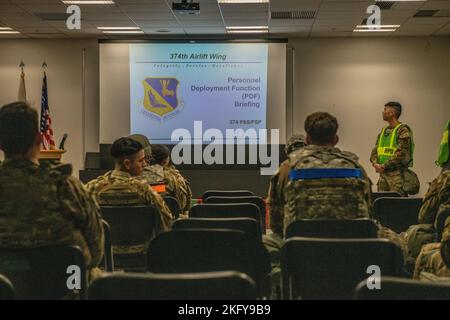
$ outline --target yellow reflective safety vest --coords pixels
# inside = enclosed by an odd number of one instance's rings
[[[449,160],[449,139],[450,119],[447,123],[446,129],[443,134],[441,141],[438,156],[438,160],[437,158],[436,164],[440,166],[444,166]]]
[[[377,145],[377,157],[378,155],[377,161],[379,164],[383,164],[392,158],[396,152],[398,147],[397,135],[398,129],[404,124],[400,123],[386,136],[385,132],[388,127],[384,127],[379,137]],[[411,135],[411,160],[408,166],[412,166],[413,162],[414,143]],[[412,130],[408,127],[410,130],[412,135]]]

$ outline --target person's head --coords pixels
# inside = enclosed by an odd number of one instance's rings
[[[285,150],[286,155],[287,155],[294,151],[304,147],[306,146],[306,137],[302,134],[293,134],[286,143]]]
[[[152,156],[152,150],[151,145],[149,140],[146,136],[139,134],[134,134],[127,137],[130,138],[140,143],[142,146],[144,150],[146,160],[147,164],[150,164]]]
[[[337,135],[338,125],[337,119],[333,116],[328,113],[324,112],[318,112],[310,114],[305,121],[304,128],[307,134],[306,141],[307,145],[308,144],[323,146],[333,146],[337,144],[339,139]]]
[[[383,119],[385,121],[389,121],[393,119],[399,119],[400,116],[402,111],[402,107],[400,103],[393,101],[392,101],[385,104],[384,109],[382,113]]]
[[[146,164],[145,161],[145,155],[144,150],[141,144],[135,140],[128,138],[124,137],[116,140],[113,144],[111,148],[111,154],[115,161],[116,169],[130,173],[131,176],[139,176],[143,171]]]
[[[158,145],[153,145],[152,148],[152,164],[158,164],[162,166],[167,166],[170,162],[170,152],[167,146],[165,145],[160,144]]]
[[[29,158],[37,158],[41,144],[41,137],[38,125],[38,115],[37,111],[24,102],[15,102],[3,106],[0,110],[0,148],[4,153],[6,158],[10,158],[16,156],[25,156]]]

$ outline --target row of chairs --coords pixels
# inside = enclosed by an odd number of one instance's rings
[[[372,211],[372,218],[379,220],[385,226],[399,233],[407,230],[409,226],[413,225],[418,223],[417,218],[422,202],[422,198],[406,198],[400,197],[400,194],[396,192],[374,192],[372,195],[373,206]],[[262,219],[261,223],[265,234],[266,218],[266,211],[265,204],[263,199],[254,195],[253,192],[246,190],[207,190],[202,196],[202,203],[253,203],[259,208]]]
[[[288,240],[282,250],[283,290],[283,298],[287,299],[296,297],[311,298],[351,298],[356,284],[367,276],[367,266],[372,265],[380,266],[384,275],[402,276],[403,259],[401,251],[395,244],[383,239],[376,239],[377,229],[374,221],[367,219],[354,220],[301,220],[293,222],[287,229]],[[258,285],[260,296],[268,296],[268,273],[270,269],[267,253],[261,245],[258,224],[254,219],[245,218],[211,219],[192,218],[175,222],[174,231],[161,234],[150,244],[148,256],[148,270],[152,272],[199,272],[228,269],[243,272],[251,276]],[[236,235],[230,230],[210,230],[214,228],[239,230],[241,235]],[[325,277],[325,274],[339,278],[341,283]],[[330,291],[324,290],[321,281],[328,283]],[[296,286],[294,279],[301,279],[303,282]],[[251,257],[250,261],[243,261],[242,256]],[[328,270],[331,264],[336,270]],[[336,238],[359,238],[341,240]],[[264,264],[268,268],[264,272]],[[316,294],[312,291],[319,289]],[[256,266],[251,262],[257,262]]]
[[[265,211],[265,205],[261,198],[253,196],[242,196],[242,194],[251,194],[243,190],[239,191],[210,191],[205,193],[204,198],[206,203],[195,205],[190,209],[190,217],[199,218],[205,218],[209,219],[235,217],[245,217],[256,220],[261,225],[262,233],[264,233],[265,219],[265,215],[260,213]],[[112,222],[114,239],[111,241],[115,244],[123,246],[132,246],[144,242],[150,235],[155,236],[154,232],[158,225],[158,217],[155,213],[144,207],[102,207],[102,214],[106,220]],[[403,231],[411,224],[417,220],[417,216],[421,201],[420,199],[389,198],[380,197],[375,202],[373,216],[382,221],[382,223],[391,227],[386,221],[394,221],[396,218],[401,224],[409,219],[400,217],[412,212],[409,216],[415,216],[414,220],[410,219],[400,231],[398,228],[393,228],[396,232]],[[238,224],[246,223],[247,232],[251,226],[250,222],[216,221],[216,226],[212,226],[213,221],[193,220],[193,222],[184,222],[176,223],[174,227],[184,226],[188,228],[189,224],[196,223],[200,227],[219,227],[219,225],[227,228],[237,223]],[[352,230],[359,232],[362,228],[355,228],[351,226],[347,229],[343,229],[345,222],[338,221],[332,224],[326,224],[321,227],[333,228],[337,231],[341,231],[347,237],[359,237],[358,234],[352,236],[348,234]],[[394,210],[402,203],[411,205],[407,205],[403,215],[401,210]],[[218,197],[217,195],[228,194],[238,195],[238,197]],[[325,230],[321,235],[334,234],[332,230]],[[134,260],[144,261],[145,257],[141,255]],[[143,214],[137,211],[148,210],[148,217]],[[375,232],[376,228],[373,225],[371,233]],[[123,263],[117,263],[122,267],[127,267]],[[395,209],[390,211],[384,208],[389,207]],[[259,236],[259,232],[254,230],[252,232]],[[112,270],[110,262],[107,270]],[[240,201],[250,201],[245,204]],[[131,217],[130,212],[136,213]],[[253,199],[255,203],[250,203]],[[132,233],[132,238],[128,235]]]
[[[248,218],[242,221],[224,218],[220,219],[190,219],[174,223],[174,231],[161,234],[151,243],[147,257],[147,270],[158,273],[171,272],[178,273],[186,271],[193,272],[231,270],[236,270],[245,273],[255,280],[258,296],[267,296],[268,292],[268,273],[270,270],[270,263],[267,258],[267,251],[258,249],[263,246],[257,238],[261,239],[259,226],[261,221],[261,211],[256,204],[246,203],[249,205],[255,207],[258,213],[259,220]],[[322,225],[329,226],[321,229],[320,221],[296,222],[297,226],[289,226],[294,231],[289,231],[289,237],[302,236],[317,236],[317,230],[322,230],[329,236],[337,238],[354,237],[354,236],[372,238],[376,227],[372,220],[358,220],[359,226],[353,225],[353,227],[347,229],[351,232],[358,229],[357,233],[349,234],[342,231],[346,229],[344,221],[322,222]],[[283,298],[294,298],[301,297],[303,298],[314,297],[314,293],[300,291],[307,287],[303,284],[299,287],[295,285],[296,274],[287,272],[283,272]],[[332,240],[300,238],[294,238],[288,240],[281,254],[289,256],[289,248],[298,242],[306,241],[306,248],[317,240],[321,240],[322,244],[317,244],[317,248],[324,247],[325,249],[330,242],[340,241],[337,239]],[[114,212],[110,215],[107,213],[101,212],[107,220],[112,216],[116,216],[117,219],[122,221],[122,224],[110,220],[113,227],[112,233],[107,232],[106,238],[110,237],[110,242],[116,243],[111,236],[117,234],[114,229],[114,226],[120,226],[124,231],[123,235],[128,238],[129,232],[135,233],[134,228],[127,227],[123,228],[123,213]],[[347,286],[342,287],[346,293],[345,297],[350,297],[357,280],[363,279],[360,274],[355,278],[355,273],[349,272],[349,274]],[[149,218],[150,229],[158,225],[158,215],[147,208],[141,208],[141,213],[137,214]],[[216,209],[231,206],[228,204],[206,204],[192,207],[210,206],[217,207],[213,210],[222,210],[222,215],[229,216],[231,209]],[[245,256],[251,256],[245,252],[252,252],[254,257],[259,255],[260,259],[257,258],[248,260],[240,259],[238,254],[237,259],[223,259],[227,256],[232,257],[236,257],[237,250]],[[340,245],[344,247],[354,241],[359,243],[363,240],[371,241],[374,243],[382,239],[354,239],[352,240],[340,240],[346,242]],[[266,263],[263,262],[258,265],[268,265],[267,269],[251,266],[252,260],[263,261],[265,259]],[[127,211],[126,216],[126,221],[134,221]],[[193,246],[198,251],[191,254],[187,253]],[[239,202],[231,205],[236,209],[243,204]],[[105,256],[105,263],[113,260],[112,253],[110,258]],[[283,264],[283,270],[289,270],[289,264]],[[379,254],[376,258],[383,262],[383,255]],[[235,230],[218,230],[216,228],[233,229]],[[327,297],[326,293],[321,292],[321,297]],[[226,254],[218,256],[222,249]],[[217,238],[223,241],[209,241]],[[207,230],[203,228],[213,228],[217,230]],[[296,259],[291,257],[287,261],[293,261]],[[207,255],[198,261],[195,258],[201,257]],[[186,267],[180,269],[180,265],[184,265]],[[308,225],[311,233],[308,235]],[[331,291],[330,295],[331,297],[335,294]],[[344,297],[340,291],[339,297]],[[107,270],[114,270],[110,266]],[[343,223],[340,227],[336,224]],[[243,243],[245,243],[244,248],[241,248]],[[357,270],[361,273],[361,267]],[[206,253],[212,252],[211,256]],[[387,275],[398,275],[394,273]],[[214,200],[214,195],[210,197]],[[239,210],[231,212],[241,212]],[[391,260],[391,265],[395,265]],[[194,208],[192,211],[199,210]],[[380,253],[385,252],[381,249]],[[181,251],[175,251],[181,248]],[[179,244],[187,244],[184,246]],[[148,237],[148,232],[145,237]]]
[[[156,236],[159,229],[160,219],[158,212],[153,206],[101,206],[101,213],[104,220],[105,238],[106,243],[110,245],[125,247],[132,247],[143,243]],[[245,224],[248,232],[253,227],[252,233],[261,238],[263,221],[261,217],[260,211],[256,205],[251,203],[233,203],[229,204],[201,204],[193,206],[190,210],[190,216],[194,218],[216,218],[239,217],[246,217],[256,221],[256,228],[250,221],[238,223]],[[131,271],[135,265],[134,271],[139,271],[139,260],[142,267],[145,255],[116,254],[114,258],[109,255],[110,249],[106,248],[105,260],[106,270],[111,271],[114,269],[113,264]],[[217,219],[216,224],[220,224],[224,227],[235,224],[236,222],[225,220],[221,221]],[[183,221],[176,222],[174,227],[178,228],[182,227]]]
[[[250,196],[254,196],[254,192],[247,190],[208,190],[203,193],[202,198],[203,202],[206,198],[213,196],[226,197],[233,197]],[[401,195],[397,192],[387,191],[389,192],[373,192],[372,195],[372,201],[374,201],[379,198],[382,197],[401,197]]]
[[[261,241],[256,239],[241,231],[225,229],[190,229],[188,230],[173,230],[159,234],[149,245],[147,256],[146,271],[154,273],[163,274],[167,273],[171,274],[234,271],[242,273],[253,279],[256,285],[258,296],[270,296],[270,282],[268,277],[270,272],[270,260],[268,254]],[[78,283],[78,296],[84,298],[86,293],[87,283],[86,268],[81,250],[77,247],[57,246],[31,249],[7,250],[0,250],[0,273],[6,276],[14,286],[18,297],[27,299],[38,298],[43,299],[67,297],[73,296],[73,290],[68,285],[72,280]],[[72,271],[74,278],[70,280]]]
[[[113,300],[117,299],[124,300],[131,299],[170,300],[255,300],[257,296],[256,286],[253,280],[244,274],[231,271],[174,275],[166,274],[111,274],[94,282],[89,289],[88,298],[96,300],[105,299]],[[379,282],[379,289],[369,287],[367,282],[372,282],[372,278],[363,279],[355,288],[353,298],[359,300],[450,300],[450,283],[436,283],[393,277],[380,277]]]
[[[143,274],[123,273],[110,273],[94,281],[87,290],[88,299],[98,300],[103,299],[116,300],[139,299],[162,300],[255,300],[258,296],[256,286],[253,280],[245,274],[233,271],[224,271],[220,272],[171,274],[157,274],[147,273]],[[412,280],[394,277],[380,277],[379,282],[379,289],[370,289],[367,283],[373,280],[369,278],[363,280],[356,286],[354,298],[361,300],[374,300],[378,299],[387,300],[405,299],[412,300],[427,300],[450,299],[450,283],[436,283]],[[10,280],[0,274],[0,300],[19,298],[25,298],[24,296],[16,295],[16,291]]]
[[[410,225],[417,224],[418,215],[422,202],[422,198],[407,198],[401,197],[399,193],[395,192],[373,192],[372,195],[373,206],[372,211],[372,218],[379,220],[385,226],[390,228],[398,233],[406,231]],[[234,203],[241,202],[253,203],[258,206],[263,217],[265,227],[265,204],[262,198],[254,196],[253,192],[246,190],[232,190],[228,191],[220,190],[208,190],[202,196],[202,203]]]
[[[261,198],[252,196],[250,192],[242,191],[208,191],[202,196],[203,205],[193,207],[190,212],[190,217],[200,217],[174,223],[174,230],[187,229],[221,228],[239,230],[260,239],[260,234],[254,224],[255,220],[259,221],[263,229],[266,223],[261,221],[266,216],[261,212],[265,212],[265,205]],[[377,228],[372,220],[365,219],[357,221],[323,221],[299,221],[288,227],[287,238],[298,236],[309,237],[342,238],[376,238]],[[399,232],[406,230],[408,226],[417,223],[417,218],[422,200],[398,198],[398,194],[385,194],[377,194],[374,206],[373,217],[377,218],[384,224]],[[346,295],[342,295],[342,289],[337,296],[331,291],[329,297],[344,297],[349,298],[353,291],[355,279],[362,279],[366,273],[361,273],[359,277],[355,277],[355,272],[349,272]],[[288,287],[286,283],[290,284],[294,283],[288,273],[284,273],[283,279],[289,279],[283,286],[283,298],[292,298],[296,296],[295,287]],[[402,275],[402,259],[391,265],[398,266],[400,271],[386,274],[391,276]],[[246,220],[224,218],[232,216],[251,216]],[[243,213],[242,207],[244,200],[249,209],[245,210],[253,213]],[[313,293],[304,293],[300,296],[314,297]],[[255,211],[253,207],[247,205],[253,203],[259,210]],[[224,203],[235,203],[234,208]],[[321,297],[328,297],[322,291]],[[287,264],[282,270],[288,270]],[[290,239],[290,247],[294,239]],[[257,201],[248,201],[253,198]],[[288,251],[287,246],[283,253]],[[395,245],[391,244],[394,248],[398,249]],[[314,284],[311,288],[317,288]],[[378,258],[382,259],[383,254]]]
[[[175,221],[174,231],[161,234],[152,241],[147,256],[147,271],[163,273],[170,272],[178,273],[188,271],[195,272],[230,270],[236,270],[246,273],[256,280],[261,295],[268,295],[269,288],[268,274],[270,270],[270,263],[267,252],[261,242],[261,235],[259,226],[256,220],[247,218],[199,219],[194,218]],[[64,265],[69,265],[71,256],[77,257],[72,264],[81,265],[83,256],[74,254],[73,249],[65,254],[52,251],[52,253],[41,250],[39,254],[34,250],[12,250],[8,252],[2,252],[0,272],[10,275],[15,275],[14,282],[21,278],[23,284],[34,283],[31,278],[37,275],[39,279],[47,279],[49,275],[41,274],[47,270],[52,270],[51,265],[58,265],[59,261],[66,261]],[[301,221],[296,221],[291,235],[314,235],[312,229],[320,232],[331,229],[329,227],[321,228],[316,221],[304,221],[305,228],[301,226]],[[340,229],[341,235],[333,234],[333,237],[345,237],[345,230],[352,232],[360,226],[370,223],[373,231],[374,226],[371,220],[360,220],[358,221],[345,221],[347,226]],[[114,268],[106,263],[108,260],[112,264],[113,258],[110,247],[105,253],[106,270],[111,272]],[[105,243],[110,243],[109,225],[105,222]],[[14,270],[18,266],[25,266],[23,274]],[[39,265],[32,265],[27,259],[21,260],[24,255]],[[67,276],[64,272],[55,283],[62,283],[61,279]],[[45,261],[48,263],[40,269],[39,261]],[[22,292],[21,295],[32,297],[32,293]],[[323,221],[323,225],[333,225],[328,221]],[[59,258],[59,260],[45,258],[46,256]],[[364,237],[363,232],[359,232],[359,236]],[[54,278],[55,272],[51,272],[51,277]],[[4,267],[10,265],[12,270]],[[210,230],[216,227],[220,230]],[[370,232],[364,236],[370,237]],[[24,274],[28,274],[30,278],[25,277]],[[28,270],[35,270],[29,274]],[[323,233],[317,233],[320,237]],[[41,273],[35,271],[41,269]],[[296,234],[293,230],[298,230]]]

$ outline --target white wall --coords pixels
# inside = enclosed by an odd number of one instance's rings
[[[328,111],[337,117],[340,125],[339,133],[340,139],[339,147],[355,152],[360,158],[361,162],[367,169],[373,182],[377,182],[377,175],[370,165],[369,157],[377,135],[385,124],[382,120],[381,112],[385,103],[391,100],[399,101],[403,106],[403,113],[400,120],[410,125],[413,130],[416,147],[414,169],[418,174],[422,184],[421,194],[427,191],[427,183],[439,173],[439,169],[434,165],[442,132],[446,122],[450,117],[450,38],[395,38],[305,39],[290,39],[289,45],[295,49],[295,72],[293,125],[294,131],[304,132],[303,125],[307,115],[316,111]]]
[[[416,145],[415,162],[414,168],[422,182],[421,195],[427,190],[426,183],[438,174],[439,170],[433,163],[436,157],[439,141],[445,122],[450,116],[450,37],[440,38],[412,38],[290,39],[289,44],[295,48],[295,71],[293,123],[294,131],[303,132],[303,123],[308,114],[319,110],[328,111],[337,116],[340,124],[340,147],[353,151],[359,155],[362,163],[368,170],[373,181],[377,181],[377,176],[371,169],[368,159],[377,134],[384,124],[381,118],[381,113],[384,103],[390,100],[398,100],[404,105],[404,111],[401,120],[413,127]],[[97,151],[99,141],[99,48],[96,40],[0,40],[0,106],[17,98],[20,70],[18,66],[22,58],[26,64],[26,86],[29,100],[39,109],[42,79],[42,60],[46,60],[48,64],[49,98],[55,138],[58,143],[65,131],[69,134],[64,161],[74,163],[76,176],[83,164],[82,141],[82,49],[86,47],[86,151]],[[279,105],[283,113],[285,106]]]
[[[49,64],[47,69],[49,104],[55,141],[58,145],[64,133],[69,133],[65,148],[67,152],[63,157],[63,161],[72,163],[74,167],[74,174],[78,176],[78,170],[83,167],[84,156],[83,152],[82,93],[82,51],[85,47],[85,71],[86,135],[85,151],[96,151],[98,147],[98,127],[99,121],[98,116],[99,112],[98,105],[98,47],[97,40],[4,40],[0,41],[0,106],[16,100],[19,86],[20,72],[19,64],[22,58],[26,65],[25,70],[25,78],[27,98],[33,107],[40,111],[41,90],[43,73],[41,67],[44,60]]]

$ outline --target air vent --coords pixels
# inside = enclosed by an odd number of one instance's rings
[[[69,15],[68,15],[64,13],[34,13],[34,15],[40,18],[45,21],[66,21]]]
[[[432,17],[450,17],[450,9],[446,9],[444,10],[440,10]]]
[[[271,18],[274,19],[314,19],[316,11],[277,11],[275,12],[271,12]]]
[[[390,10],[395,3],[396,2],[390,1],[379,1],[374,4],[376,5],[382,10]]]
[[[432,17],[439,11],[437,10],[418,10],[414,16],[415,17]]]

